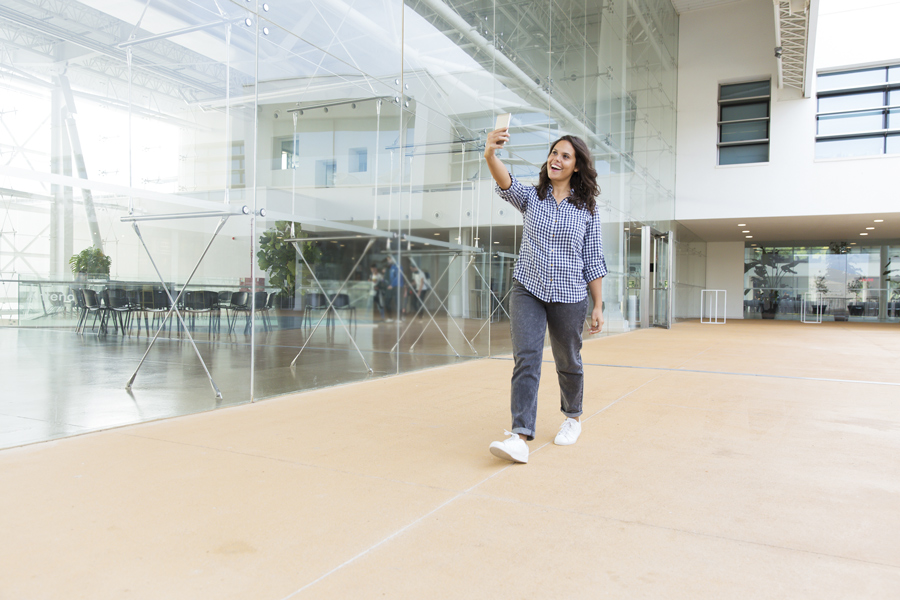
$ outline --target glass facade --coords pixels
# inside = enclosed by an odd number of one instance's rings
[[[231,403],[510,352],[507,295],[521,232],[521,216],[497,197],[482,157],[485,136],[499,113],[512,112],[511,141],[501,157],[516,177],[533,184],[552,140],[566,133],[584,137],[593,153],[600,179],[605,254],[610,271],[603,287],[609,333],[629,330],[628,299],[634,268],[629,232],[646,225],[668,232],[674,215],[677,16],[669,0],[442,1],[318,2],[47,2],[14,0],[0,10],[0,332],[15,330],[20,349],[50,331],[115,347],[122,361],[113,378],[134,376],[134,394],[178,390],[218,392]],[[95,247],[111,260],[108,272],[69,263],[73,256]],[[185,379],[173,382],[166,375],[176,357]]]
[[[848,321],[900,321],[900,245],[863,246],[840,244],[818,247],[796,246],[762,247],[746,246],[745,251],[745,281],[744,318],[800,319],[803,314],[821,313],[823,320]]]

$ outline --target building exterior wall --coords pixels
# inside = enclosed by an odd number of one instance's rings
[[[900,171],[900,155],[831,159],[816,159],[817,104],[814,75],[808,98],[795,89],[777,87],[777,63],[774,56],[775,16],[771,0],[741,0],[716,7],[686,12],[680,17],[678,103],[676,219],[689,229],[693,220],[719,219],[734,231],[739,221],[757,219],[782,219],[790,223],[782,237],[746,240],[769,248],[777,247],[801,261],[781,295],[790,297],[795,309],[805,297],[816,295],[815,278],[827,277],[833,302],[853,302],[858,295],[847,289],[861,276],[881,299],[880,318],[888,314],[883,309],[894,292],[882,273],[900,241],[886,238],[860,251],[868,256],[888,256],[881,265],[860,269],[849,258],[842,268],[821,266],[831,241],[863,244],[857,231],[836,241],[817,234],[817,217],[872,214],[882,218],[900,218],[894,173]],[[817,72],[900,63],[900,44],[890,28],[900,13],[900,9],[873,2],[846,3],[821,0],[810,69]],[[719,85],[771,79],[769,162],[763,163],[717,166]],[[739,299],[750,300],[743,260],[710,242],[707,286],[728,286],[729,318],[740,317]],[[793,318],[799,318],[799,309],[793,311]],[[811,242],[819,248],[806,249]]]
[[[843,160],[815,160],[816,97],[802,98],[798,91],[787,88],[780,90],[773,84],[771,110],[770,161],[762,164],[717,166],[717,97],[719,84],[771,78],[775,83],[778,71],[772,50],[775,44],[773,4],[767,0],[744,0],[714,8],[689,12],[681,16],[678,112],[678,146],[676,219],[680,221],[695,219],[836,215],[851,213],[884,213],[897,211],[895,187],[887,173],[900,171],[900,156],[885,156]],[[816,69],[854,66],[859,63],[837,63],[843,55],[831,53],[815,64]],[[868,63],[875,55],[850,52],[847,59]],[[852,38],[840,46],[854,48]],[[825,27],[825,41],[829,40],[830,31]]]

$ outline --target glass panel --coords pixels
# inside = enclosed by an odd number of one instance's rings
[[[818,117],[818,135],[826,135],[860,132],[874,131],[882,129],[884,116],[882,111],[869,111],[865,112],[836,115]]]
[[[884,136],[875,137],[856,139],[820,141],[816,143],[816,158],[822,159],[829,158],[842,158],[874,155],[878,155],[884,152]]]
[[[894,90],[889,93],[889,105],[894,106],[900,106],[900,90]]]
[[[886,68],[878,68],[867,70],[819,75],[817,79],[817,85],[818,91],[824,91],[880,84],[886,81]]]
[[[889,67],[889,82],[894,83],[900,82],[900,66]]]
[[[825,112],[862,109],[884,106],[884,92],[868,92],[870,93],[853,94],[838,96],[818,98],[818,112]]]
[[[720,88],[720,100],[731,100],[743,98],[766,96],[770,94],[770,81],[762,81],[758,82],[753,82],[737,84],[722,85]]]
[[[726,147],[719,148],[719,164],[724,165],[753,163],[768,162],[768,144],[758,144],[754,145]]]
[[[369,376],[366,363],[380,375],[509,351],[508,297],[512,271],[522,237],[522,216],[496,196],[481,153],[485,132],[500,111],[512,111],[512,140],[501,157],[526,186],[536,182],[552,139],[573,132],[589,143],[598,177],[608,275],[604,285],[607,332],[628,331],[628,244],[624,223],[665,223],[674,217],[678,16],[669,0],[590,2],[582,0],[416,3],[400,2],[282,3],[266,11],[253,2],[183,2],[151,2],[146,14],[106,2],[45,3],[38,21],[19,3],[7,11],[34,25],[36,38],[19,39],[20,51],[0,53],[0,88],[0,113],[9,138],[1,161],[23,175],[4,179],[3,209],[15,225],[14,248],[7,228],[0,232],[0,327],[17,327],[20,347],[40,353],[21,340],[40,328],[68,329],[79,346],[64,358],[78,359],[86,346],[74,334],[91,335],[92,360],[105,360],[110,352],[139,356],[168,311],[167,286],[175,297],[194,272],[179,303],[184,322],[171,318],[154,347],[161,357],[146,365],[134,385],[146,419],[213,407],[212,387],[189,345],[188,332],[196,341],[224,397],[215,406]],[[230,216],[195,272],[218,218],[150,222],[139,226],[166,284],[159,281],[144,246],[123,217],[242,209],[262,217]],[[132,315],[125,332],[109,318],[102,338],[73,290],[105,292],[113,304],[124,290]],[[112,260],[108,280],[86,271],[74,277],[68,260],[96,244]],[[56,70],[67,36],[78,35],[96,52]],[[399,285],[378,292],[376,282],[394,261]],[[61,400],[95,397],[90,383],[71,385]],[[82,188],[47,183],[49,174],[80,178]],[[79,428],[126,418],[108,414]],[[388,246],[384,233],[407,236]],[[296,235],[301,253],[283,241]],[[305,354],[290,368],[303,345]]]
[[[900,136],[896,135],[892,135],[887,137],[886,146],[886,152],[889,154],[900,154]]]
[[[653,255],[652,260],[652,302],[653,306],[652,325],[669,328],[670,322],[668,297],[670,292],[669,287],[669,258],[670,246],[667,233],[666,235],[654,235],[652,246]]]
[[[730,142],[754,140],[766,139],[768,132],[768,121],[755,121],[748,122],[725,124],[721,125],[721,142]]]
[[[736,105],[723,105],[721,108],[721,121],[728,121],[768,117],[768,110],[769,106],[768,102],[760,102],[758,103]]]

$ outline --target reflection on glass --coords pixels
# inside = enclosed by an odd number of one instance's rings
[[[760,122],[749,122],[722,124],[721,129],[721,142],[730,142],[754,140],[766,139],[768,136],[768,121],[762,121]]]
[[[731,147],[723,147],[719,148],[719,165],[725,165],[767,162],[769,148],[768,144],[756,144],[752,145]]]
[[[826,74],[819,75],[817,79],[817,87],[819,91],[825,91],[879,84],[886,81],[886,68],[877,68],[868,70],[856,71],[848,73]]]
[[[882,111],[867,111],[863,112],[837,115],[827,115],[818,117],[818,135],[829,135],[860,132],[874,131],[882,129],[884,115]]]
[[[818,99],[818,108],[819,112],[826,112],[864,109],[882,106],[884,96],[883,92],[874,92],[870,93],[864,93],[835,96],[822,97]]]
[[[737,84],[724,85],[720,86],[720,100],[729,100],[762,96],[768,96],[770,93],[771,81],[754,82]]]
[[[896,154],[900,153],[900,135],[893,135],[887,136],[886,143],[886,152],[889,154]]]
[[[731,121],[747,119],[763,118],[768,117],[768,102],[759,102],[755,103],[732,105],[723,105],[721,108],[721,121]]]
[[[816,142],[816,158],[822,159],[831,158],[844,158],[862,156],[878,155],[883,153],[885,140],[883,136],[876,137],[839,140],[825,140]]]
[[[87,307],[75,289],[109,295],[106,331],[139,355],[163,321],[173,299],[192,276],[179,305],[186,323],[172,317],[159,336],[174,348],[191,337],[206,344],[213,371],[227,372],[229,393],[239,401],[369,377],[365,364],[381,375],[509,351],[507,292],[522,230],[521,216],[496,197],[482,162],[482,143],[498,112],[512,112],[512,139],[502,158],[520,181],[534,182],[552,140],[570,132],[586,139],[597,162],[609,276],[604,286],[608,331],[620,333],[636,322],[640,306],[631,307],[635,243],[621,224],[661,223],[674,217],[676,74],[678,17],[669,0],[642,1],[640,19],[629,4],[521,3],[389,2],[319,5],[289,2],[259,16],[246,11],[253,3],[150,3],[147,19],[95,2],[64,15],[51,5],[41,33],[49,41],[33,54],[0,53],[3,72],[28,74],[0,80],[0,114],[22,151],[4,154],[4,164],[28,174],[4,182],[5,209],[16,222],[16,243],[29,250],[3,254],[0,271],[5,302],[0,302],[1,326],[62,327],[99,336],[102,313]],[[140,226],[147,250],[121,217],[240,209],[244,205],[253,216],[232,216],[202,258],[216,219],[157,221]],[[64,74],[48,68],[60,60],[49,48],[71,35],[88,36],[104,58],[70,62]],[[96,244],[111,258],[109,280],[72,274],[68,258]],[[371,273],[386,275],[391,260],[397,269],[396,284],[378,294]],[[150,41],[144,39],[200,24],[212,26]],[[45,182],[49,174],[83,179],[76,185]]]

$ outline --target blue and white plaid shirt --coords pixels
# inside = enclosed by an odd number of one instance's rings
[[[552,186],[545,198],[539,198],[535,187],[522,185],[516,178],[511,176],[512,184],[507,190],[495,189],[500,197],[518,209],[524,216],[523,235],[513,275],[528,291],[544,302],[574,303],[582,301],[587,296],[586,283],[606,275],[608,271],[603,254],[601,224],[597,210],[593,215],[585,209],[578,209],[566,200],[558,204],[552,195]]]

